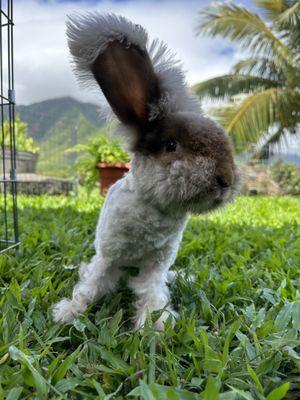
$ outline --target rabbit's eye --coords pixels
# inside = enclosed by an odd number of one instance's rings
[[[174,152],[176,151],[176,147],[177,145],[176,141],[177,140],[171,139],[166,142],[165,148],[167,152]]]

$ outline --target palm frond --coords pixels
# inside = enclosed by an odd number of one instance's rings
[[[215,110],[214,114],[232,137],[234,145],[238,151],[243,151],[254,145],[262,150],[261,154],[266,154],[275,142],[280,144],[281,137],[285,137],[285,132],[300,132],[300,93],[299,89],[300,75],[300,0],[254,0],[257,5],[269,22],[265,23],[259,16],[247,9],[232,3],[218,3],[201,12],[198,33],[226,38],[238,43],[250,53],[250,57],[235,64],[230,74],[206,81],[194,86],[194,90],[198,96],[213,99],[230,99],[229,104]]]
[[[285,0],[254,0],[255,5],[261,9],[262,13],[267,19],[272,20],[276,19],[276,18],[286,10],[287,10],[289,6]]]
[[[286,136],[285,130],[282,126],[278,126],[272,134],[270,134],[254,153],[252,156],[252,159],[260,160],[264,159],[268,159],[270,157],[272,148],[273,148],[281,142],[282,142],[283,137]]]
[[[283,127],[289,125],[288,116],[292,114],[292,109],[297,110],[296,106],[300,107],[300,94],[289,89],[277,88],[270,88],[263,91],[252,94],[243,99],[240,103],[231,104],[218,110],[215,115],[219,121],[224,127],[232,138],[234,144],[237,151],[242,151],[248,148],[252,144],[256,144],[260,138],[268,135],[270,127],[276,123]],[[300,115],[296,116],[300,123]],[[289,122],[295,123],[294,120]]]
[[[295,3],[290,7],[288,7],[284,10],[278,16],[278,21],[286,28],[294,27],[299,29],[300,19],[300,3],[299,1],[295,1]]]
[[[276,81],[284,84],[284,72],[281,64],[279,64],[278,60],[273,59],[270,57],[266,57],[255,56],[242,60],[235,64],[232,68],[232,72],[235,74],[249,74],[253,73],[258,76]]]
[[[213,78],[208,80],[197,84],[192,88],[197,95],[201,98],[207,97],[211,99],[228,99],[233,96],[243,93],[248,93],[254,91],[260,91],[269,88],[276,87],[280,86],[280,82],[258,76],[242,74],[229,74]]]
[[[251,12],[246,8],[230,3],[218,3],[199,13],[200,19],[197,29],[197,34],[209,35],[214,37],[219,35],[232,41],[239,43],[244,48],[251,51],[255,54],[273,54],[278,57],[282,57],[287,60],[293,57],[288,48],[279,38],[274,35],[272,31],[257,14]]]
[[[280,28],[283,33],[282,37],[284,41],[285,40],[294,51],[295,57],[298,63],[297,67],[300,68],[299,64],[300,62],[300,1],[298,0],[293,5],[282,13],[277,20],[278,31]]]

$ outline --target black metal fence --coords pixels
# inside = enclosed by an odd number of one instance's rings
[[[18,236],[17,194],[16,173],[16,160],[15,129],[14,125],[15,117],[15,103],[14,80],[13,53],[13,0],[0,0],[0,97],[0,140],[1,148],[0,159],[1,163],[0,168],[0,254],[9,249],[17,246],[19,241]]]

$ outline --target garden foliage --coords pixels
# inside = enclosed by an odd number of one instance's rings
[[[28,136],[28,125],[24,122],[17,116],[15,120],[15,126],[14,124],[15,134],[15,145],[17,150],[26,151],[34,153],[39,153],[39,148],[35,142],[32,138]],[[7,119],[4,123],[4,146],[10,149],[11,145],[12,132],[10,130],[10,125]]]
[[[97,164],[101,162],[108,163],[125,163],[129,161],[129,154],[124,150],[123,150],[121,142],[115,139],[107,137],[102,130],[96,138],[90,141],[86,145],[80,144],[77,145],[68,151],[74,153],[80,153],[76,163],[72,166],[72,170],[76,172],[76,175],[80,177],[80,182],[86,184],[89,189],[91,189],[99,179],[98,176]]]
[[[300,170],[298,166],[294,164],[285,163],[281,158],[275,163],[270,167],[271,176],[279,185],[284,193],[294,195],[300,195]]]

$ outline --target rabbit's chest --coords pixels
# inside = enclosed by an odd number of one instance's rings
[[[99,245],[102,253],[105,258],[113,258],[113,260],[120,260],[120,262],[136,264],[142,263],[146,260],[153,259],[159,262],[163,262],[165,258],[169,258],[172,254],[177,252],[186,220],[185,218],[177,220],[163,216],[160,212],[152,208],[144,207],[139,204],[138,207],[116,207],[114,211],[110,213],[110,217],[106,219],[106,222],[99,227]]]

